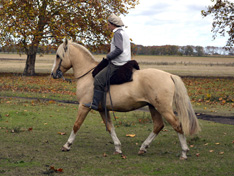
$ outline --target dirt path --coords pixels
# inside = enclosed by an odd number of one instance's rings
[[[205,113],[200,114],[196,113],[196,114],[199,120],[200,119],[210,121],[211,121],[224,124],[234,125],[234,117],[228,116],[219,116],[204,114]],[[35,100],[48,101],[52,101],[50,100],[61,103],[75,104],[79,104],[79,102],[77,101],[62,100],[58,100],[43,98],[38,98],[22,97],[18,97],[4,96],[0,96],[0,98],[15,98],[22,99]],[[144,111],[147,109],[143,108],[145,109],[139,109]]]
[[[197,115],[198,119],[206,120],[215,122],[225,124],[234,125],[234,117],[228,116],[220,116],[210,115],[204,114],[201,114]]]

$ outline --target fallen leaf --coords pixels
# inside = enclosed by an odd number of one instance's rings
[[[105,153],[103,153],[103,157],[107,157],[107,154]]]
[[[28,131],[32,131],[33,129],[31,126],[29,129],[28,127]]]
[[[232,142],[234,145],[234,140]]]
[[[195,147],[193,146],[195,145],[190,145],[191,148]]]
[[[135,134],[126,134],[127,137],[132,137],[132,138],[136,136]]]
[[[220,145],[220,143],[215,143],[216,145]]]
[[[121,155],[122,160],[123,159],[124,159],[128,158],[124,155]]]
[[[223,152],[218,153],[221,155],[222,155],[225,153]]]
[[[210,153],[214,152],[214,150],[209,150]]]
[[[59,135],[66,135],[66,133],[64,132],[58,132]]]
[[[196,153],[196,156],[199,157],[200,155],[200,153]]]
[[[61,168],[57,169],[53,166],[50,166],[50,170],[54,171],[55,172],[63,172],[63,169]]]
[[[207,146],[209,144],[207,143],[203,145]]]
[[[63,172],[63,170],[64,169],[61,168],[57,169],[57,172]]]
[[[50,170],[54,170],[55,172],[55,170],[54,166],[50,166]]]
[[[50,100],[49,103],[50,104],[54,104],[56,102],[54,100]]]

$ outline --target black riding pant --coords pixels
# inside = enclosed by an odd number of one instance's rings
[[[107,80],[113,75],[115,71],[117,71],[120,66],[117,66],[111,63],[103,69],[95,76],[94,81],[94,89],[102,91],[105,91],[105,87],[107,86]]]

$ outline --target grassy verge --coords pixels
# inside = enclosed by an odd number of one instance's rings
[[[152,128],[152,124],[150,119],[150,115],[146,112],[116,113],[118,119],[114,122],[118,136],[122,143],[122,148],[126,158],[124,159],[117,155],[112,155],[114,147],[111,139],[109,135],[105,130],[102,120],[96,112],[90,113],[79,132],[76,140],[70,152],[66,153],[61,152],[60,148],[66,141],[73,125],[77,111],[77,106],[73,105],[51,102],[34,101],[2,98],[0,102],[1,103],[0,122],[0,139],[1,143],[0,148],[0,174],[5,175],[46,175],[63,173],[63,175],[231,175],[233,171],[234,153],[232,152],[234,148],[234,135],[233,126],[214,123],[200,120],[202,127],[202,131],[199,135],[188,137],[188,141],[190,148],[189,159],[186,161],[180,161],[179,156],[181,148],[176,134],[170,126],[166,125],[164,129],[153,142],[146,155],[139,157],[137,153],[141,144],[149,134]],[[126,134],[135,134],[135,138],[127,137]]]
[[[234,116],[234,79],[224,78],[183,78],[184,83],[185,82],[188,92],[189,95],[193,105],[197,112],[204,112],[210,114],[223,115]]]

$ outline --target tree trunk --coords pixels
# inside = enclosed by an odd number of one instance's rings
[[[23,75],[30,76],[34,76],[35,74],[35,65],[36,57],[36,53],[32,53],[34,54],[28,54],[27,57],[25,68],[23,74]]]

